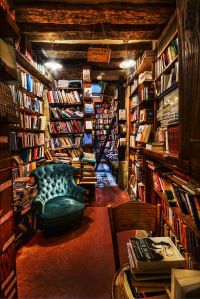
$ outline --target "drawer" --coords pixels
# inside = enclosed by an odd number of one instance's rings
[[[15,272],[16,264],[16,256],[15,243],[13,242],[0,256],[0,280],[1,284],[2,284],[14,269]]]
[[[1,224],[0,225],[0,241],[1,239],[0,246],[0,254],[6,250],[8,246],[10,246],[11,243],[14,242],[15,238],[14,231],[14,218],[11,212],[5,216],[10,217],[8,219]],[[5,218],[3,220],[7,218],[5,217]]]

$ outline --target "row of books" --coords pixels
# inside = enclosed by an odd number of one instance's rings
[[[96,125],[101,124],[111,124],[112,122],[112,118],[106,118],[102,119],[104,118],[100,118],[95,120]]]
[[[44,88],[43,84],[38,81],[32,77],[31,76],[30,74],[26,72],[19,68],[18,69],[18,79],[20,87],[22,87],[28,91],[39,97],[43,97],[43,94]]]
[[[30,162],[35,161],[39,159],[44,158],[44,146],[38,146],[40,147],[35,147],[31,149],[24,149],[20,151],[20,155],[22,159],[25,163],[28,162]]]
[[[60,122],[50,122],[49,127],[50,134],[51,133],[57,134],[62,133],[82,133],[83,131],[83,126],[82,121],[74,120],[75,119],[68,121],[64,122],[58,121]]]
[[[51,138],[51,147],[52,149],[61,148],[78,148],[82,146],[82,136],[72,136],[68,137],[63,137],[55,138]]]
[[[41,116],[31,115],[24,113],[20,112],[19,117],[20,115],[20,126],[21,128],[30,129],[45,130],[46,122],[46,116]]]
[[[105,119],[112,118],[112,117],[111,113],[105,113],[105,111],[104,109],[102,114],[100,113],[96,113],[95,116],[96,119]],[[100,110],[99,108],[98,110]]]
[[[58,103],[75,104],[79,104],[81,103],[81,99],[79,94],[78,91],[74,90],[75,91],[68,92],[64,90],[62,90],[56,89],[58,90],[52,90],[47,92],[47,96],[49,104],[50,103]]]
[[[178,180],[180,180],[181,185],[178,184],[173,181],[167,177],[160,176],[157,172],[153,172],[153,180],[155,189],[164,194],[170,206],[174,207],[178,207],[181,211],[183,213],[187,215],[191,215],[197,227],[200,229],[200,217],[199,213],[200,207],[200,191],[196,190],[196,194],[195,196],[193,191],[192,189],[190,193],[188,190],[188,183],[183,181],[183,180],[178,178]]]
[[[170,95],[164,98],[165,99],[160,100],[159,105],[157,112],[156,118],[160,123],[161,127],[166,127],[170,124],[178,121],[179,117],[179,101],[177,88],[174,92],[169,94]]]
[[[134,93],[137,88],[139,84],[139,83],[138,79],[134,79],[131,85],[130,86],[130,92],[132,95],[133,91]]]
[[[154,84],[150,84],[148,85],[143,87],[140,92],[140,102],[146,100],[144,101],[149,100],[153,100],[155,96],[155,91]]]
[[[95,122],[95,129],[96,131],[106,129],[104,130],[108,130],[110,126],[110,124],[96,124]]]
[[[139,57],[136,61],[136,69],[138,68],[141,63],[147,61],[151,61],[153,62],[155,58],[155,54],[154,51],[144,51],[143,55]]]
[[[85,115],[84,114],[82,111],[78,110],[78,107],[77,109],[73,108],[63,109],[65,108],[57,108],[59,107],[54,108],[50,107],[51,116],[54,118],[58,118],[58,119],[60,118],[64,119],[71,118],[81,118]]]
[[[175,125],[170,125],[166,128],[163,128],[159,127],[156,132],[155,135],[157,145],[158,144],[163,145],[163,149],[162,150],[172,155],[177,156],[178,156],[179,152],[179,125],[177,124],[173,124]],[[156,150],[156,147],[153,149]],[[160,151],[160,149],[157,150]]]
[[[18,91],[16,95],[15,102],[19,107],[24,108],[25,108],[34,112],[37,112],[43,114],[44,110],[44,105],[43,101],[37,98],[30,97],[30,96],[23,92],[19,90]]]
[[[166,223],[164,223],[163,228],[163,233],[162,231],[163,236],[167,236],[170,237],[185,259],[187,269],[195,269],[196,267],[196,262],[200,262],[199,257],[198,251],[199,253],[200,242],[198,238],[184,223],[184,222],[177,218],[174,222],[173,231],[172,228]],[[166,213],[166,214],[163,215],[168,219]],[[170,209],[169,205],[166,209]]]
[[[172,40],[171,43],[165,50],[162,54],[157,60],[155,63],[155,77],[159,76],[172,61],[177,57],[178,53],[178,38],[176,38]]]
[[[12,132],[11,130],[10,135],[10,150],[13,151],[23,149],[28,147],[32,147],[44,145],[44,133],[37,133],[19,132]]]
[[[29,202],[34,198],[28,195],[35,195],[36,197],[37,191],[37,186],[33,177],[17,177],[17,178],[13,180],[13,192],[14,202],[14,206],[21,207],[28,203]]]
[[[24,161],[19,157],[21,156],[15,155],[17,156],[12,156],[12,176],[13,180],[17,178],[18,177],[28,177],[32,170],[34,170],[36,167],[36,161],[34,161],[30,163],[24,164]]]
[[[155,82],[156,94],[158,96],[163,93],[166,89],[170,88],[171,86],[177,82],[178,82],[178,62],[176,62],[174,67],[171,69],[170,74],[163,74],[160,78],[160,80],[158,80]]]

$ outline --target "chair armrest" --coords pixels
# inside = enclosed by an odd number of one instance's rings
[[[39,195],[35,197],[32,203],[32,206],[36,214],[42,214],[44,212],[44,208],[45,204],[43,200],[40,196],[41,195]]]
[[[79,201],[80,202],[84,202],[86,196],[88,192],[86,189],[73,183],[72,187],[73,186],[72,194],[73,198]]]

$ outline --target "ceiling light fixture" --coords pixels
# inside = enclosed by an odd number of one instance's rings
[[[130,58],[130,55],[134,53],[130,52],[128,52],[128,40],[125,39],[124,41],[125,45],[125,50],[124,59],[119,65],[120,68],[123,69],[127,69],[135,67],[136,63],[134,59]]]
[[[119,65],[121,69],[128,69],[134,67],[136,63],[135,60],[131,59],[127,59],[123,61],[119,64]]]
[[[45,62],[45,66],[50,69],[53,70],[57,70],[62,68],[62,65],[61,64],[57,62],[52,60],[53,61],[49,61]]]

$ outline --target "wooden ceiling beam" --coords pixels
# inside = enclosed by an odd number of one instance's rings
[[[40,23],[18,22],[21,31],[26,33],[31,32],[42,32],[40,33],[47,32],[63,32],[61,31],[68,32],[83,32],[98,33],[102,33],[102,24],[99,24],[99,23],[95,25],[95,32],[94,29],[94,25],[84,25],[66,24],[44,23],[43,23],[41,27],[41,23]],[[116,24],[114,25],[107,22],[103,24],[104,30],[109,33],[110,31],[119,32],[123,31],[124,32],[129,32],[133,31],[140,32],[144,31],[146,32],[159,31],[163,29],[161,28],[160,30],[160,25],[156,24]]]
[[[42,49],[46,50],[61,51],[87,51],[91,44],[73,44],[51,43],[47,43],[33,42],[32,44],[34,50],[39,51]],[[152,47],[152,43],[150,42],[140,42],[136,43],[120,44],[110,45],[109,48],[113,51],[125,51],[127,48],[128,52],[130,50],[150,50]],[[106,46],[105,45],[99,44],[95,44],[94,47],[98,48],[102,48]]]
[[[173,12],[175,7],[173,3],[168,4],[164,3],[156,4],[131,4],[119,3],[92,5],[76,5],[59,3],[53,3],[37,1],[32,1],[28,2],[20,2],[16,12],[17,22],[43,23],[66,24],[78,24],[82,25],[84,24],[88,25],[101,23],[122,24],[162,24],[166,23],[169,17]]]

